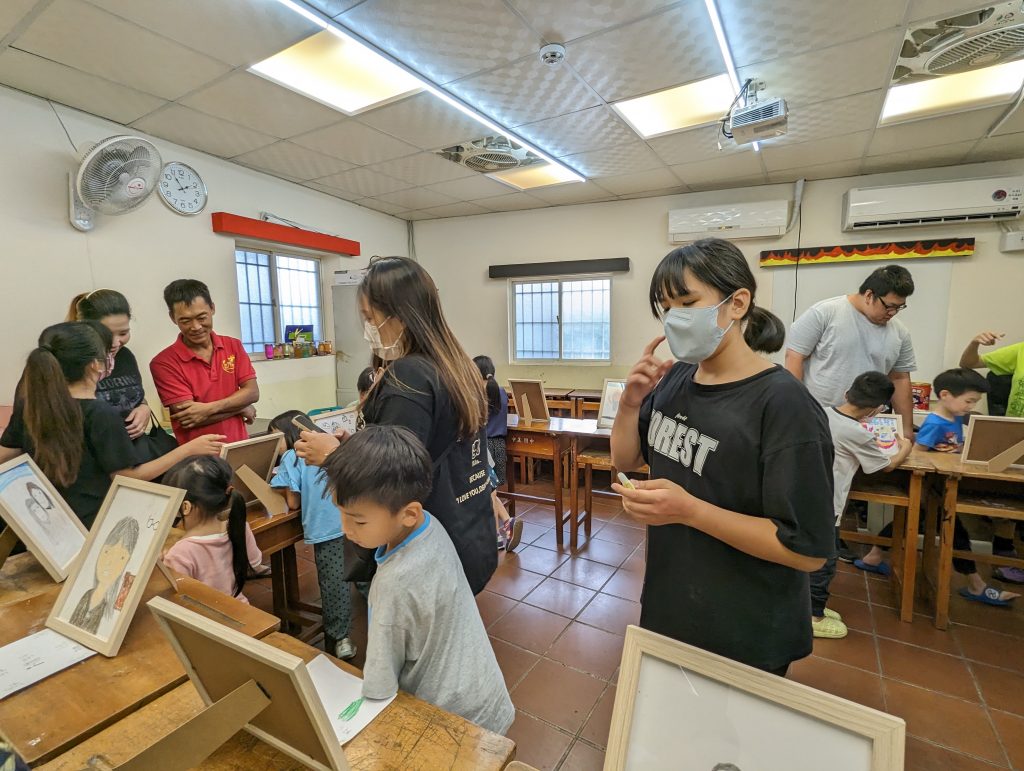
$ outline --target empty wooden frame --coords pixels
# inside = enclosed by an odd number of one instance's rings
[[[901,719],[739,663],[634,626],[628,626],[604,767],[605,771],[668,769],[675,771],[709,771],[716,768],[744,771],[819,771],[825,766],[831,771],[903,771],[905,724]]]
[[[542,380],[510,380],[509,384],[515,404],[516,411],[521,420],[529,422],[546,422],[550,420],[550,414],[548,408]]]
[[[258,491],[254,490],[239,476],[238,471],[242,466],[246,466],[260,479],[268,484],[280,452],[283,435],[279,432],[273,432],[265,435],[225,444],[221,451],[221,456],[228,461],[235,473],[233,484],[236,490],[243,495],[247,506],[251,506],[259,501]]]
[[[964,463],[979,464],[987,464],[990,471],[1000,472],[1008,468],[1024,469],[1024,418],[974,415],[967,426],[962,459]]]

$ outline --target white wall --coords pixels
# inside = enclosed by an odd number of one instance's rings
[[[647,297],[650,277],[658,261],[672,248],[667,239],[667,211],[698,204],[791,197],[792,185],[770,186],[418,222],[414,223],[418,257],[438,283],[449,320],[470,355],[485,353],[494,357],[501,379],[511,376],[542,378],[552,386],[600,387],[603,378],[624,375],[660,326],[650,315]],[[908,260],[903,263],[913,274],[917,288],[908,310],[899,315],[912,331],[920,367],[914,379],[931,380],[940,370],[955,365],[964,346],[975,333],[987,328],[1006,332],[1008,341],[1024,339],[1024,314],[1020,310],[1020,288],[1024,283],[1024,254],[1003,254],[998,250],[999,228],[994,224],[969,224],[932,228],[897,229],[853,234],[841,232],[841,198],[849,187],[1024,173],[1024,160],[809,182],[804,189],[803,223],[781,239],[738,241],[759,280],[758,302],[776,312],[789,325],[794,313],[794,280],[798,278],[796,312],[800,313],[818,299],[856,291],[863,277],[882,263],[872,262],[783,268],[761,269],[756,265],[761,250],[798,245],[817,246],[958,237],[976,237],[976,253],[972,258]],[[549,365],[541,366],[509,365],[507,282],[486,277],[489,264],[630,257],[631,272],[614,276],[612,292],[612,362],[610,366]]]
[[[77,158],[47,101],[0,87],[0,169],[3,175],[0,198],[3,271],[0,281],[0,326],[9,342],[0,376],[0,403],[10,403],[25,358],[44,326],[63,320],[71,296],[96,288],[116,288],[128,297],[134,308],[132,348],[140,363],[151,404],[158,403],[148,374],[148,361],[177,335],[162,303],[162,288],[171,280],[184,277],[198,278],[208,283],[217,306],[215,330],[236,337],[240,332],[234,262],[234,239],[212,233],[209,212],[224,211],[255,218],[262,210],[361,242],[364,258],[326,256],[322,264],[325,289],[325,331],[334,329],[329,286],[335,269],[363,266],[371,254],[405,254],[407,247],[406,222],[169,142],[153,139],[165,160],[182,160],[200,171],[210,191],[206,212],[188,219],[174,214],[153,196],[138,210],[119,217],[100,217],[92,233],[79,233],[68,224],[66,173],[76,167]],[[333,359],[318,360],[257,363],[262,395],[258,410],[263,418],[285,409],[333,405],[336,396]],[[101,138],[133,130],[57,105],[75,145],[82,151]]]

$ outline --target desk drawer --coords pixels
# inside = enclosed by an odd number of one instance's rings
[[[512,455],[541,458],[553,459],[557,451],[558,443],[557,437],[553,435],[533,432],[518,431],[514,429],[510,429],[507,434],[506,442],[507,446],[507,452]]]

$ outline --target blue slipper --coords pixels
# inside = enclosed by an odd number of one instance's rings
[[[887,576],[891,575],[891,568],[889,564],[884,562],[874,565],[863,562],[863,560],[858,559],[853,562],[854,566],[861,570],[868,572],[875,573],[883,576]]]
[[[1000,599],[1001,591],[990,586],[986,586],[982,593],[978,595],[971,593],[967,587],[963,587],[959,590],[959,594],[966,599],[973,601],[995,606],[1009,606],[1012,601]]]

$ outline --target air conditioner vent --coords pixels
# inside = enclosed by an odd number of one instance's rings
[[[1021,216],[1021,206],[1024,199],[1024,177],[1003,177],[959,180],[900,186],[850,189],[844,196],[843,231],[849,231],[902,227],[929,226],[969,222],[991,222],[1015,219]]]

